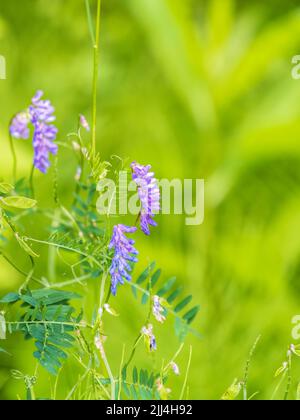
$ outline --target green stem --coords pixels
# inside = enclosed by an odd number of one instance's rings
[[[17,176],[17,158],[15,149],[13,139],[10,133],[9,134],[9,140],[11,152],[13,160],[13,172],[12,176],[13,180],[13,184],[15,185]]]
[[[105,287],[108,274],[104,273],[102,277],[100,293],[99,300],[99,309],[103,308],[104,297],[105,293]],[[99,317],[101,322],[102,315],[101,311]]]
[[[92,43],[94,46],[95,42],[94,29],[92,19],[91,11],[90,7],[89,0],[85,0],[86,6],[87,17],[89,29]]]
[[[289,350],[288,359],[288,366],[287,375],[288,375],[286,388],[284,398],[285,402],[288,398],[291,386],[292,381],[291,370],[291,360],[292,356],[290,351]]]
[[[99,49],[100,33],[101,11],[101,0],[97,0],[97,9],[96,30],[96,34],[95,41],[93,49],[94,49],[94,62],[93,85],[93,93],[92,116],[92,155],[94,158],[96,151],[96,135],[97,113],[97,89],[99,70]]]
[[[243,389],[243,397],[245,401],[248,400],[248,392],[247,387],[249,375],[249,371],[251,362],[253,356],[258,343],[261,337],[259,335],[255,342],[250,351],[248,359],[246,363],[245,374],[244,372]]]
[[[27,277],[28,275],[28,273],[24,271],[15,265],[15,263],[11,260],[0,250],[0,256],[2,256],[8,263],[9,264],[20,274],[23,276]],[[40,284],[43,284],[42,281],[37,278],[33,277],[31,277],[32,280]]]
[[[33,163],[30,173],[29,180],[29,184],[31,192],[32,198],[36,197],[35,196],[34,187],[34,173],[35,167]]]
[[[75,328],[84,328],[93,329],[93,326],[89,324],[85,323],[86,324],[67,322],[51,321],[47,321],[44,320],[40,321],[15,321],[13,322],[7,321],[6,324],[11,326],[16,325],[47,325],[66,326],[71,326]]]
[[[286,376],[286,370],[282,375],[280,380],[275,389],[271,397],[271,400],[274,400],[276,395],[277,395],[278,391],[282,384]]]
[[[135,341],[130,355],[128,360],[125,364],[123,368],[123,370],[127,370],[128,366],[129,366],[133,359],[136,351],[136,349],[139,343],[143,337],[143,334],[140,332],[137,337]],[[149,293],[150,299],[150,306],[146,321],[144,325],[147,325],[149,322],[151,317],[152,311],[152,305],[151,292],[151,288],[150,290],[150,295]]]
[[[21,294],[23,289],[24,291],[27,287],[29,283],[33,278],[34,273],[35,269],[35,264],[34,259],[30,256],[29,256],[32,266],[31,270],[30,271],[26,277],[25,281],[20,287],[18,293]]]
[[[188,376],[190,368],[192,356],[192,346],[190,346],[189,358],[187,367],[185,377],[183,386],[179,400],[183,400],[184,396],[184,394],[187,384]]]

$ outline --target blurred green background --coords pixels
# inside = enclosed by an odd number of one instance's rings
[[[300,313],[300,82],[291,77],[292,57],[300,53],[300,9],[297,1],[189,0],[103,0],[101,43],[101,76],[99,84],[98,149],[105,160],[114,154],[144,163],[150,162],[159,178],[204,178],[206,183],[205,222],[199,227],[185,226],[183,216],[160,216],[159,227],[148,241],[140,235],[138,241],[142,256],[138,271],[149,261],[156,260],[166,276],[176,275],[201,306],[200,315],[195,325],[202,334],[202,340],[190,336],[187,343],[193,344],[194,353],[189,383],[190,397],[197,399],[218,399],[235,378],[241,378],[249,350],[258,335],[263,334],[250,371],[250,393],[259,391],[258,398],[270,398],[276,384],[273,374],[285,358],[287,346],[291,343],[292,316]],[[25,108],[36,90],[42,88],[55,106],[61,141],[76,127],[77,115],[83,113],[90,117],[92,54],[83,0],[1,0],[0,5],[0,52],[7,60],[7,80],[0,82],[0,177],[10,180],[11,168],[6,126],[14,113]],[[116,373],[120,362],[120,347],[125,341],[128,351],[144,316],[142,310],[123,289],[115,304],[122,318],[111,321],[110,327],[115,333],[109,342],[109,356]],[[11,368],[33,373],[32,343],[25,343],[19,338],[11,338],[6,346],[13,356],[0,356],[0,394],[2,398],[24,397],[23,385],[9,377]],[[76,161],[62,150],[60,157],[60,191],[67,205],[71,201]],[[0,294],[16,289],[22,279],[0,258]],[[158,332],[159,357],[170,358],[177,345],[170,326]],[[43,207],[52,205],[52,172],[36,181],[38,200]],[[32,154],[30,142],[17,142],[20,175],[28,176]],[[20,266],[26,267],[27,261],[13,243],[9,248]],[[47,237],[47,227],[42,223],[30,227],[37,238]],[[48,375],[43,375],[38,386],[40,396],[46,396],[49,389]],[[300,375],[300,361],[293,366],[293,397]],[[72,386],[74,379],[69,371],[68,383],[58,385],[61,398],[67,392],[63,387]],[[188,349],[187,345],[179,361],[181,370],[185,371]],[[177,396],[183,380],[183,376],[172,384],[173,396]],[[42,252],[39,264],[40,273],[47,266],[46,254]],[[145,357],[142,348],[136,361],[141,364]]]

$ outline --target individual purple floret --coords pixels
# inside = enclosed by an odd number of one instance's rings
[[[58,148],[54,142],[56,138],[58,130],[52,123],[55,119],[54,113],[54,109],[50,101],[41,99],[43,95],[43,91],[38,91],[32,100],[32,104],[29,108],[29,110],[31,121],[34,126],[34,135],[33,139],[34,155],[34,166],[43,173],[46,173],[49,166],[50,166],[49,157],[49,153],[56,155]]]
[[[10,132],[11,136],[17,139],[28,139],[30,135],[29,122],[30,124],[30,117],[29,113],[24,111],[19,113],[12,119],[10,127]]]
[[[178,366],[173,360],[170,364],[170,366],[175,375],[178,375],[176,376],[180,375],[180,371]]]
[[[41,99],[44,95],[43,91],[39,90],[32,99],[32,103],[30,107],[29,106],[29,111],[31,116],[31,120],[33,124],[37,121],[44,122],[48,124],[54,122],[56,118],[53,114],[55,110],[50,101]]]
[[[155,213],[159,212],[160,208],[160,193],[157,180],[155,178],[153,172],[150,172],[151,168],[151,165],[144,166],[134,162],[131,165],[131,167],[133,172],[132,177],[136,184],[137,184],[139,197],[141,202],[141,212],[140,217],[141,229],[146,235],[150,235],[150,226],[157,226],[157,224],[154,220]]]
[[[148,324],[148,326],[146,327],[144,326],[141,331],[141,333],[145,338],[150,351],[155,351],[157,350],[157,346],[156,339],[153,333],[153,328],[152,324]]]
[[[158,322],[163,323],[166,319],[167,318],[163,315],[164,313],[164,309],[162,305],[161,304],[161,300],[159,296],[155,295],[153,298],[153,306],[152,311],[154,316]]]
[[[128,262],[137,262],[137,258],[135,256],[139,253],[134,247],[135,240],[129,239],[124,235],[127,233],[132,233],[136,232],[137,228],[125,226],[121,224],[115,226],[113,230],[113,235],[109,247],[110,249],[114,249],[114,255],[110,269],[111,279],[111,290],[113,295],[115,296],[117,291],[117,285],[119,284],[124,285],[124,280],[131,281],[131,277],[130,273],[132,268]]]
[[[90,132],[90,126],[87,120],[84,115],[81,114],[79,119],[80,121],[80,125],[88,132]]]

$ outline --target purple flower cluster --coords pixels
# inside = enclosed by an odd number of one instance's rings
[[[138,188],[138,193],[141,204],[140,221],[141,225],[141,229],[146,235],[150,235],[150,226],[155,226],[157,225],[153,218],[160,209],[160,193],[157,181],[155,178],[150,165],[144,166],[134,162],[131,165],[132,173],[132,177]],[[113,294],[116,294],[117,283],[124,284],[123,278],[131,281],[131,277],[128,273],[131,269],[127,261],[137,262],[136,258],[131,256],[138,254],[133,245],[135,241],[127,239],[124,233],[134,233],[137,229],[134,227],[127,227],[123,225],[116,225],[114,229],[112,240],[110,244],[110,248],[114,248],[115,252],[110,270],[112,281],[111,289]],[[165,319],[162,313],[165,310],[161,307],[159,299],[154,302],[153,312],[156,318],[162,323]]]
[[[49,166],[50,166],[49,157],[50,153],[56,155],[58,148],[54,142],[56,138],[58,130],[52,123],[55,122],[54,109],[49,100],[42,100],[43,93],[42,91],[38,91],[32,100],[32,102],[27,111],[17,114],[12,121],[10,128],[10,132],[13,137],[19,139],[28,139],[30,134],[29,127],[29,123],[32,123],[34,127],[33,146],[34,150],[34,166],[43,173],[46,173]]]
[[[154,316],[158,322],[163,323],[166,319],[167,318],[163,315],[165,311],[162,305],[161,304],[161,300],[159,296],[155,295],[153,298],[153,304],[152,311]]]
[[[110,269],[111,279],[111,290],[113,295],[116,295],[117,289],[118,284],[124,285],[124,280],[130,281],[131,277],[130,273],[132,269],[129,262],[137,262],[137,258],[135,256],[139,253],[134,247],[135,241],[126,237],[125,233],[134,233],[137,229],[134,227],[130,227],[119,224],[114,227],[112,239],[109,246],[110,249],[114,249],[114,255]]]
[[[132,176],[138,188],[138,192],[141,203],[141,212],[140,217],[141,229],[146,235],[150,235],[150,226],[157,226],[157,223],[153,219],[155,215],[160,209],[160,193],[157,181],[155,178],[150,165],[144,166],[134,162],[131,165],[131,167],[133,172]]]
[[[23,139],[25,140],[29,138],[30,134],[29,126],[30,120],[30,116],[28,112],[21,112],[16,115],[12,120],[10,127],[10,132],[11,136],[17,139]]]
[[[57,154],[58,147],[54,142],[56,138],[58,130],[52,123],[55,119],[54,113],[54,109],[49,100],[42,100],[43,93],[42,91],[38,91],[32,100],[32,105],[28,108],[31,116],[31,121],[35,128],[33,140],[34,154],[34,166],[43,173],[46,173],[50,165],[49,158],[49,153],[54,155]]]

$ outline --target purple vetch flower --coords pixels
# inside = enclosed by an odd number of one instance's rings
[[[52,125],[50,126],[43,122],[36,122],[33,141],[34,153],[34,166],[43,173],[46,173],[50,165],[49,157],[49,153],[56,155],[57,153],[58,147],[53,141],[55,140],[57,133],[57,129]]]
[[[158,322],[163,323],[166,319],[166,317],[162,314],[164,313],[164,309],[162,305],[161,304],[161,300],[159,296],[155,295],[153,298],[153,304],[152,311],[154,316]]]
[[[135,240],[129,239],[124,235],[127,233],[132,233],[136,232],[137,228],[125,226],[121,224],[115,226],[113,230],[113,235],[109,247],[110,249],[114,249],[114,255],[110,269],[111,279],[111,290],[113,295],[116,295],[117,289],[118,284],[124,285],[124,280],[131,281],[131,277],[130,273],[132,269],[129,262],[137,262],[137,258],[135,257],[138,253],[134,246]]]
[[[50,166],[49,157],[50,153],[54,155],[57,153],[58,147],[54,142],[56,138],[58,130],[52,123],[55,119],[54,113],[54,109],[49,100],[42,100],[43,93],[42,91],[38,91],[32,100],[32,104],[29,108],[29,110],[31,121],[34,126],[34,135],[33,139],[34,155],[34,166],[43,173],[46,173],[49,166]]]
[[[55,122],[54,109],[49,100],[42,100],[43,92],[39,90],[32,99],[32,103],[27,110],[16,115],[13,119],[10,126],[10,132],[13,137],[19,139],[28,139],[30,134],[29,123],[31,123],[34,127],[33,143],[34,151],[34,166],[43,173],[46,173],[48,168],[50,165],[49,158],[49,154],[56,154],[58,149],[57,145],[54,142],[56,138],[58,130],[52,123]]]
[[[174,373],[174,374],[178,376],[179,374],[180,376],[180,371],[178,365],[173,361],[170,363],[170,367]]]
[[[48,124],[54,122],[56,118],[53,114],[54,114],[55,109],[54,108],[49,100],[43,100],[42,98],[44,94],[44,92],[40,90],[38,90],[35,95],[32,99],[32,103],[30,107],[29,106],[29,111],[31,116],[31,120],[34,125],[35,120],[42,121]]]
[[[149,346],[149,350],[152,351],[153,351],[157,350],[157,346],[156,339],[153,333],[153,328],[152,324],[148,324],[148,326],[146,327],[144,326],[141,331],[141,333],[144,337],[146,339],[147,347]]]
[[[144,166],[134,162],[131,165],[131,167],[133,172],[132,177],[138,188],[138,193],[141,203],[141,212],[140,217],[141,229],[146,235],[150,235],[150,226],[157,226],[157,223],[153,219],[155,215],[160,209],[160,193],[157,180],[155,178],[150,165]]]
[[[24,111],[19,113],[12,119],[9,130],[12,137],[16,139],[23,139],[25,140],[29,138],[30,133],[29,126],[30,120],[30,116],[28,112]]]
[[[79,117],[80,125],[88,132],[90,132],[90,126],[87,120],[84,115],[81,114]]]

